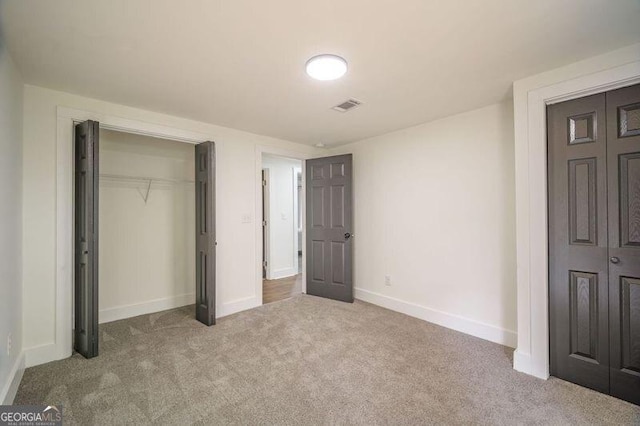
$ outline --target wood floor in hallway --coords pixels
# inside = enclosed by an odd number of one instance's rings
[[[287,299],[296,295],[301,294],[301,284],[302,274],[298,274],[293,276],[275,280],[263,280],[263,304],[265,304]]]

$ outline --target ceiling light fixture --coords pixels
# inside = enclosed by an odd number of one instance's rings
[[[347,63],[345,59],[336,55],[328,54],[321,54],[313,57],[306,62],[306,71],[309,76],[315,79],[323,81],[335,80],[343,76],[347,70]]]

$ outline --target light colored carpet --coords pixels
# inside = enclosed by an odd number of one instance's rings
[[[359,301],[349,304],[303,295],[224,318],[210,329],[193,320],[193,307],[182,308],[101,325],[101,356],[88,361],[75,354],[72,358],[27,369],[15,403],[63,404],[67,424],[332,424],[639,424],[640,408],[630,404],[557,379],[539,380],[512,370],[510,349]]]

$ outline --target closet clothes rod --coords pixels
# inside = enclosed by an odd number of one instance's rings
[[[116,174],[100,174],[100,179],[115,180],[128,181],[145,182],[149,182],[176,183],[195,183],[195,180],[177,179],[163,178],[147,176],[118,175]]]

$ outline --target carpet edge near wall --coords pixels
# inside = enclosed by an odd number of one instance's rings
[[[515,349],[517,345],[517,332],[501,328],[472,319],[449,313],[437,310],[413,303],[405,301],[361,288],[355,287],[355,298],[363,301],[441,326],[486,340]]]

